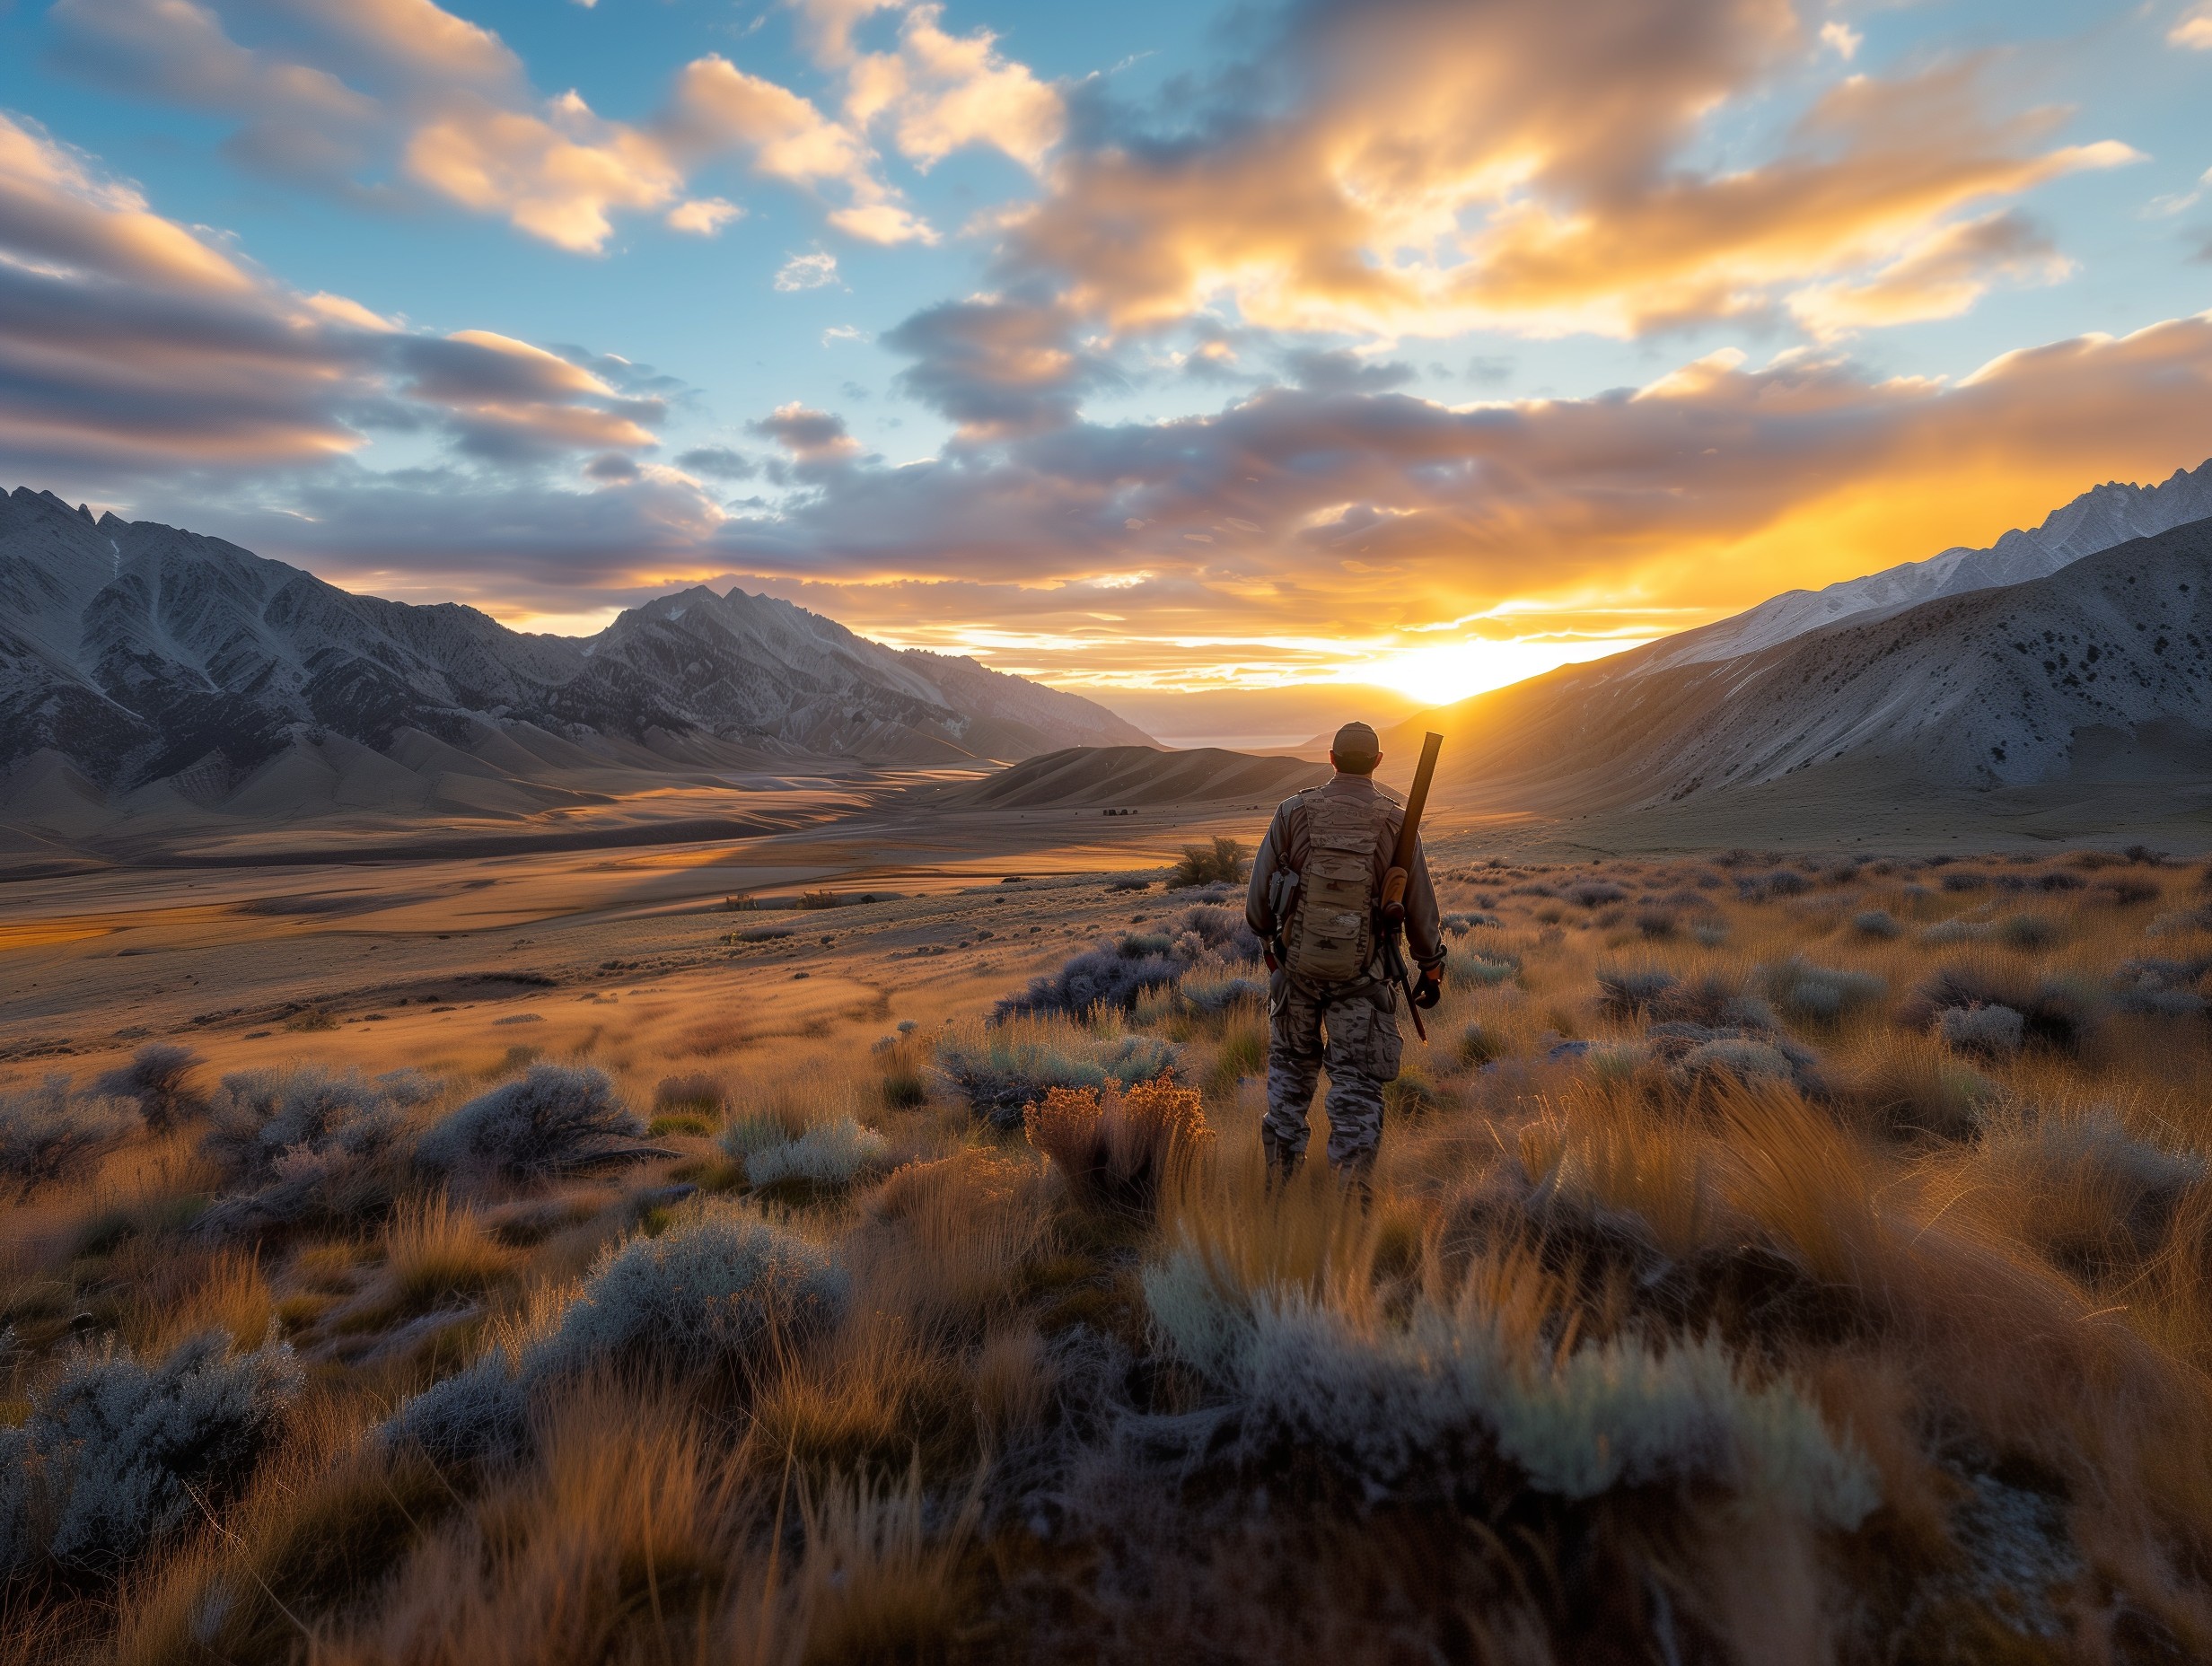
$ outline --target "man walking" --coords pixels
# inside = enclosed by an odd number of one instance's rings
[[[1335,778],[1288,799],[1277,811],[1252,867],[1247,901],[1248,923],[1268,946],[1271,973],[1268,1104],[1261,1136],[1272,1176],[1287,1179],[1302,1164],[1308,1141],[1308,1118],[1321,1068],[1328,1067],[1329,1162],[1339,1179],[1364,1189],[1375,1160],[1382,1130],[1383,1085],[1398,1074],[1401,1050],[1395,987],[1384,969],[1383,890],[1405,819],[1405,807],[1371,778],[1382,758],[1377,735],[1368,724],[1353,721],[1338,731],[1330,755]],[[1420,977],[1411,997],[1423,1009],[1436,1004],[1444,960],[1437,901],[1418,842],[1408,867],[1403,925]]]

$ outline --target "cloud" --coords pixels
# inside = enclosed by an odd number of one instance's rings
[[[154,214],[139,192],[30,126],[0,117],[0,457],[22,470],[63,470],[84,483],[118,483],[194,470],[239,472],[321,464],[363,446],[370,431],[416,429],[443,439],[460,454],[501,467],[552,461],[571,452],[649,449],[667,407],[657,392],[622,388],[590,366],[504,335],[470,329],[443,337],[401,329],[343,295],[297,294],[263,275],[212,238]],[[649,373],[612,359],[600,362],[651,381]]]
[[[703,446],[688,450],[677,455],[673,461],[679,469],[716,478],[729,480],[752,478],[759,473],[759,464],[731,448],[721,446]]]
[[[775,276],[774,286],[778,292],[792,293],[826,286],[838,282],[838,263],[835,255],[817,250],[807,253],[791,255]]]
[[[717,197],[683,201],[664,215],[664,222],[671,229],[696,235],[711,237],[744,214],[742,207]]]
[[[826,413],[804,413],[818,464],[806,489],[775,509],[732,517],[714,538],[720,571],[771,576],[862,629],[997,633],[1061,667],[1172,672],[1202,657],[1283,667],[1305,662],[1283,643],[1355,643],[1464,618],[1554,619],[1562,628],[1657,634],[1763,598],[1778,571],[1813,585],[1993,537],[2103,478],[2154,478],[2212,454],[2212,314],[2161,323],[2124,338],[2088,336],[2006,355],[1961,383],[1873,376],[1846,357],[1794,355],[1760,370],[1719,354],[1631,391],[1454,408],[1400,394],[1268,389],[1210,416],[1155,424],[1073,424],[894,468],[860,457]],[[1102,601],[1101,575],[1144,574]]]
[[[1847,62],[1854,60],[1864,41],[1863,32],[1839,20],[1832,20],[1821,25],[1819,35],[1821,43]]]
[[[1594,0],[1565,31],[1541,0],[1467,5],[1446,0],[1321,0],[1295,9],[1275,39],[1163,136],[1099,101],[1058,157],[1045,198],[1010,217],[1004,275],[1057,285],[1069,303],[1119,331],[1156,328],[1227,303],[1254,327],[1385,338],[1488,329],[1541,337],[1579,332],[1628,338],[1690,322],[1768,313],[1793,293],[1893,265],[1941,232],[2065,173],[2135,160],[2125,145],[2052,145],[2060,110],[2001,113],[1978,59],[1934,64],[1896,79],[1849,75],[1749,156],[1731,145],[1725,169],[1703,160],[1717,113],[1748,109],[1803,58],[1801,26],[1787,0]]]
[[[725,153],[743,156],[755,173],[812,192],[833,189],[826,217],[851,234],[879,242],[933,241],[935,234],[877,174],[865,140],[798,94],[709,55],[679,72],[664,109],[643,124],[601,118],[575,90],[545,98],[532,88],[522,62],[497,35],[423,0],[61,0],[52,9],[57,65],[110,89],[230,118],[240,123],[226,148],[245,165],[356,197],[388,196],[411,186],[576,253],[603,250],[619,213],[659,213],[673,231],[710,235],[740,211],[719,197],[684,198],[689,174]]]
[[[2177,19],[2166,37],[2172,45],[2199,50],[2212,50],[2212,0],[2200,0]]]
[[[1318,392],[1382,391],[1400,386],[1415,378],[1414,367],[1402,362],[1374,363],[1347,350],[1293,349],[1283,355],[1284,365],[1298,386]]]
[[[1004,58],[988,30],[957,38],[942,28],[943,5],[922,4],[903,17],[896,51],[854,57],[847,66],[847,115],[862,130],[879,121],[889,127],[900,152],[925,170],[956,150],[976,144],[995,147],[1035,171],[1062,136],[1066,118],[1059,95],[1024,66]]]
[[[749,153],[753,171],[812,191],[831,185],[841,189],[847,201],[828,215],[830,223],[865,241],[887,243],[935,241],[935,232],[899,202],[897,193],[876,176],[873,153],[856,131],[824,115],[812,101],[779,84],[740,69],[717,54],[688,64],[678,78],[671,110],[660,124],[671,145],[696,154],[733,148]]]
[[[1981,219],[1940,227],[1891,263],[1860,281],[1810,286],[1789,296],[1788,308],[1817,338],[1828,340],[1854,330],[1957,316],[1965,311],[2001,278],[2023,285],[2058,282],[2070,273],[2073,264],[2059,254],[2049,238],[2014,211],[2002,211]]]
[[[842,416],[809,408],[794,401],[778,408],[768,416],[747,425],[750,432],[774,441],[803,463],[818,463],[841,460],[857,456],[860,447],[847,432]]]
[[[1117,378],[1104,360],[1077,343],[1077,320],[1062,307],[987,296],[931,307],[908,318],[882,337],[883,345],[917,361],[895,379],[900,389],[958,422],[970,437],[1007,434],[1066,425],[1074,419],[1082,391]]]

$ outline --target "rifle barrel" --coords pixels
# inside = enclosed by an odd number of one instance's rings
[[[1421,755],[1406,802],[1405,813],[1392,865],[1409,872],[1417,846],[1418,832],[1444,737],[1432,732],[1425,736]]]

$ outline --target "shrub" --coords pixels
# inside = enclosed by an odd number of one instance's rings
[[[302,1385],[303,1374],[288,1346],[277,1343],[233,1357],[223,1335],[210,1331],[180,1344],[157,1365],[149,1366],[118,1346],[73,1355],[57,1383],[32,1400],[29,1417],[0,1450],[0,1571],[46,1556],[68,1567],[111,1572],[194,1515],[193,1491],[233,1485],[266,1451]]]
[[[1735,882],[1740,898],[1748,902],[1804,895],[1812,890],[1812,881],[1805,876],[1791,869],[1776,869],[1762,875],[1738,878]]]
[[[2044,915],[2020,914],[2009,916],[1998,924],[1995,934],[1997,940],[2009,947],[2031,951],[2049,947],[2058,941],[2061,934],[2058,923]]]
[[[1858,934],[1872,939],[1883,941],[1893,940],[1902,934],[1903,927],[1886,909],[1874,908],[1858,912],[1853,917],[1852,927]]]
[[[731,941],[743,944],[756,944],[788,939],[794,935],[794,928],[782,925],[759,925],[743,928],[730,934]]]
[[[1598,880],[1586,880],[1569,884],[1561,894],[1564,899],[1585,909],[1624,900],[1628,893],[1621,887],[1610,881]]]
[[[1675,934],[1677,925],[1675,916],[1663,909],[1648,908],[1638,912],[1635,918],[1636,927],[1641,935],[1650,941],[1663,941],[1671,938]]]
[[[994,1022],[1011,1017],[1058,1014],[1080,1019],[1087,1018],[1102,1007],[1128,1013],[1147,991],[1173,984],[1182,974],[1186,964],[1170,956],[1171,940],[1159,936],[1130,935],[1113,947],[1102,946],[1081,953],[1065,962],[1057,973],[1034,978],[1025,992],[1003,997],[993,1009]]]
[[[188,1117],[206,1111],[208,1102],[191,1078],[204,1061],[191,1048],[172,1043],[152,1042],[140,1048],[128,1065],[109,1071],[94,1081],[93,1092],[135,1101],[146,1126],[156,1132],[168,1130]]]
[[[1455,986],[1488,987],[1508,981],[1515,976],[1519,969],[1517,961],[1510,956],[1493,954],[1454,955],[1447,961],[1444,969],[1447,983]]]
[[[1992,1058],[2014,1057],[2023,1048],[2023,1014],[2005,1005],[1972,1005],[1946,1008],[1937,1014],[1937,1030],[1944,1043],[1961,1051]]]
[[[1191,908],[1169,924],[1175,952],[1181,958],[1194,960],[1209,953],[1233,962],[1259,962],[1262,958],[1262,945],[1241,911],[1221,907],[1202,906]]]
[[[1216,883],[1233,885],[1244,882],[1248,854],[1240,840],[1217,835],[1208,846],[1187,845],[1167,875],[1166,889],[1174,890]]]
[[[636,1359],[639,1363],[697,1368],[722,1360],[741,1361],[771,1336],[792,1339],[830,1323],[841,1312],[850,1290],[847,1276],[827,1250],[745,1210],[727,1209],[700,1214],[656,1238],[636,1238],[604,1252],[557,1329],[523,1354],[522,1376],[526,1385],[599,1364]]]
[[[1693,980],[1674,982],[1653,996],[1647,1008],[1655,1022],[1695,1024],[1707,1029],[1765,1032],[1778,1028],[1775,1015],[1762,1000],[1749,995],[1727,977],[1715,971]]]
[[[1214,1137],[1205,1122],[1199,1092],[1176,1083],[1171,1073],[1121,1091],[1056,1088],[1024,1108],[1023,1124],[1026,1137],[1063,1174],[1074,1194],[1088,1204],[1146,1212],[1155,1206],[1161,1186]]]
[[[1927,928],[1921,934],[1921,942],[1933,946],[1947,946],[1960,943],[1988,941],[1996,935],[1996,925],[1987,922],[1954,918],[1939,922]]]
[[[1233,1425],[1223,1450],[1238,1461],[1298,1449],[1347,1471],[1376,1499],[1435,1490],[1455,1468],[1439,1457],[1475,1443],[1489,1446],[1537,1493],[1577,1501],[1624,1487],[1668,1483],[1716,1485],[1801,1513],[1820,1524],[1851,1530],[1880,1503],[1876,1476],[1856,1449],[1830,1435],[1813,1401],[1786,1378],[1751,1388],[1716,1337],[1664,1349],[1634,1337],[1522,1356],[1476,1302],[1453,1308],[1418,1298],[1402,1323],[1354,1318],[1296,1288],[1237,1291],[1188,1244],[1146,1271],[1144,1285],[1151,1315],[1175,1351],[1226,1399]]]
[[[890,1149],[883,1136],[847,1116],[813,1125],[795,1139],[786,1139],[733,1154],[741,1156],[750,1185],[766,1187],[795,1179],[824,1189],[847,1187],[865,1173],[882,1167]]]
[[[1504,1044],[1501,1039],[1479,1023],[1470,1023],[1463,1028],[1456,1046],[1457,1057],[1462,1065],[1470,1068],[1478,1068],[1493,1061],[1504,1053]]]
[[[950,1090],[965,1098],[975,1116],[1003,1131],[1023,1127],[1023,1107],[1055,1087],[1102,1089],[1110,1080],[1126,1085],[1159,1075],[1173,1065],[1176,1051],[1172,1045],[1149,1036],[1126,1036],[1105,1041],[1078,1035],[1059,1042],[1036,1031],[1008,1026],[994,1026],[974,1039],[949,1033],[937,1042],[935,1067]]]
[[[2163,895],[2162,887],[2154,881],[2136,876],[2121,876],[2100,881],[2095,888],[2100,896],[2116,906],[2126,907],[2139,905],[2155,900]]]
[[[2207,1011],[2207,1000],[2189,986],[2202,976],[2203,968],[2189,963],[2162,959],[2142,959],[2125,962],[2113,973],[2114,1004],[2120,1011],[2141,1014],[2182,1017],[2199,1015]]]
[[[0,1176],[13,1183],[20,1197],[44,1183],[63,1179],[81,1171],[126,1135],[132,1122],[129,1108],[120,1100],[72,1095],[67,1074],[52,1074],[39,1088],[0,1095]]]
[[[2094,993],[2062,978],[2048,978],[2038,982],[2000,965],[1968,962],[1948,967],[1921,984],[1900,1010],[1899,1019],[1909,1027],[1925,1029],[1936,1024],[1941,1013],[1951,1008],[2005,1006],[2021,1015],[2023,1043],[2078,1054],[2095,1034],[2102,1016]]]
[[[655,1238],[635,1238],[604,1251],[555,1329],[522,1351],[515,1371],[497,1353],[404,1403],[382,1428],[388,1443],[417,1445],[442,1462],[494,1461],[528,1450],[531,1399],[546,1387],[596,1367],[632,1363],[654,1369],[698,1370],[722,1363],[744,1367],[765,1347],[803,1341],[837,1320],[849,1298],[849,1276],[828,1251],[741,1208],[698,1214]]]
[[[1915,1042],[1884,1050],[1869,1072],[1850,1088],[1848,1097],[1865,1121],[1877,1132],[1896,1139],[1926,1136],[1947,1141],[1971,1141],[1981,1129],[1984,1114],[1997,1098],[1997,1087],[1980,1073],[1948,1057],[1942,1049]]]
[[[1679,1020],[1663,1020],[1651,1024],[1645,1045],[1675,1081],[1687,1087],[1719,1075],[1747,1083],[1769,1079],[1788,1081],[1806,1096],[1824,1096],[1827,1091],[1815,1054],[1780,1033],[1739,1026],[1716,1027]]]
[[[1594,973],[1602,992],[1601,1005],[1608,1012],[1620,1017],[1648,1012],[1654,1003],[1680,982],[1673,973],[1659,968],[1640,968],[1599,967]]]
[[[1221,1014],[1242,1001],[1266,1001],[1268,987],[1262,980],[1246,977],[1211,978],[1187,977],[1179,986],[1181,996],[1196,1011],[1210,1016]]]
[[[1806,1022],[1830,1023],[1879,1002],[1887,994],[1887,980],[1872,973],[1817,966],[1798,956],[1782,963],[1760,968],[1760,975],[1765,995],[1786,1017]]]
[[[578,1173],[674,1153],[637,1143],[646,1135],[645,1126],[620,1100],[610,1080],[598,1068],[540,1064],[458,1107],[429,1129],[417,1145],[417,1157],[426,1167],[439,1171],[483,1170],[516,1181]]]
[[[1988,876],[1981,872],[1967,871],[1955,871],[1944,874],[1940,882],[1942,890],[1956,893],[1965,893],[1988,888],[1991,882]]]
[[[219,1201],[200,1221],[202,1230],[214,1232],[251,1232],[298,1226],[314,1220],[358,1220],[388,1208],[395,1182],[405,1111],[433,1092],[427,1080],[409,1070],[371,1079],[308,1065],[228,1074],[212,1105],[213,1127],[203,1144],[242,1189]]]

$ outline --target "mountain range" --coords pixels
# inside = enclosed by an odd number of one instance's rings
[[[2212,463],[2154,488],[2100,486],[2028,533],[2014,532],[1988,551],[1957,551],[1816,593],[1795,592],[1734,618],[1591,664],[1568,668],[1425,715],[1385,738],[1403,750],[1431,728],[1448,735],[1442,789],[1459,802],[1562,815],[1657,811],[1708,800],[1724,825],[1725,805],[1764,802],[1898,812],[1941,800],[1959,817],[1962,799],[2030,795],[2120,768],[2140,787],[2193,791],[2212,783]],[[2149,537],[2129,532],[2167,522]]]
[[[288,750],[340,742],[383,755],[434,746],[470,753],[518,734],[526,747],[658,754],[690,764],[709,754],[736,764],[832,758],[907,764],[1018,758],[1073,745],[1146,744],[1142,732],[1091,701],[961,659],[885,647],[788,602],[698,586],[626,611],[595,636],[579,639],[516,632],[465,605],[416,606],[350,593],[303,571],[211,537],[73,508],[49,493],[20,488],[0,500],[0,772],[57,759],[109,793],[182,779],[202,801],[232,794]]]

